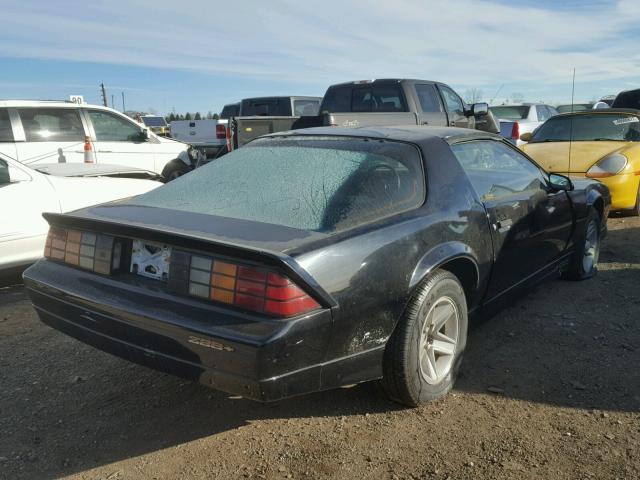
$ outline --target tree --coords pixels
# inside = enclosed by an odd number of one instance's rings
[[[482,101],[483,97],[483,92],[481,89],[475,88],[471,88],[466,90],[465,95],[465,101],[468,103],[473,104]]]
[[[174,113],[170,113],[169,117],[168,115],[168,120],[169,122],[177,120],[176,119],[176,117]]]
[[[219,114],[217,113],[213,113],[212,118],[216,120],[220,119],[219,118]]]
[[[187,120],[191,120],[192,118],[190,113],[188,112],[184,115],[184,119]]]
[[[196,112],[194,118],[194,120],[201,120],[202,118],[200,112]]]
[[[210,120],[210,119],[214,119],[213,113],[211,111],[207,111],[209,112],[207,113],[206,118]]]

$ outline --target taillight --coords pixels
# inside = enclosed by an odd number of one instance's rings
[[[317,302],[286,277],[276,272],[258,267],[244,265],[212,258],[192,255],[189,270],[189,286],[188,291],[191,295],[227,304],[231,304],[246,309],[279,317],[290,317],[311,311],[321,307]]]
[[[513,125],[511,134],[511,138],[515,139],[513,140],[518,140],[520,137],[519,124],[516,120]]]
[[[226,137],[226,125],[222,124],[217,124],[216,127],[216,138],[219,139],[225,139]]]
[[[45,243],[44,256],[49,259],[56,260],[88,270],[107,275],[120,268],[122,256],[122,241],[111,236],[61,228],[51,227]]]

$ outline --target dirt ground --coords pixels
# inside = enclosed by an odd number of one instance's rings
[[[95,350],[40,324],[21,287],[0,289],[0,479],[28,479],[62,477],[91,479],[239,478],[508,479],[639,479],[640,471],[640,219],[610,219],[610,232],[603,246],[599,275],[590,281],[579,283],[556,280],[546,283],[497,316],[472,328],[461,376],[453,393],[441,402],[414,409],[404,409],[382,397],[374,383],[264,405],[237,398],[131,364]]]

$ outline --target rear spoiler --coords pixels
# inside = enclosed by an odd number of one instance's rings
[[[51,226],[101,233],[127,238],[132,238],[170,245],[174,245],[197,252],[221,255],[240,260],[245,260],[278,268],[300,286],[305,286],[309,294],[324,307],[330,308],[337,307],[337,301],[317,283],[315,279],[290,256],[283,253],[220,240],[213,240],[208,238],[182,234],[178,232],[156,230],[143,225],[138,225],[121,221],[117,222],[79,217],[72,214],[44,213],[43,216]]]

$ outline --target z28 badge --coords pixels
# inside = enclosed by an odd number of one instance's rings
[[[193,336],[188,336],[188,342],[209,348],[222,351],[233,352],[234,350],[233,348],[211,340],[206,339]]]

